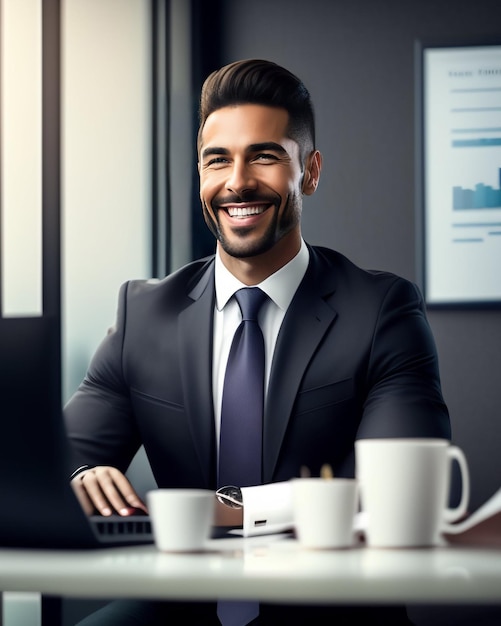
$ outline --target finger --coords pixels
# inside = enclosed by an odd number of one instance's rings
[[[106,473],[101,470],[105,469],[96,467],[87,471],[79,476],[77,479],[81,476],[80,485],[95,508],[101,515],[108,516],[112,514],[114,506],[102,489],[101,482]]]
[[[86,515],[91,515],[95,512],[95,508],[93,503],[89,497],[85,489],[82,484],[82,477],[83,476],[79,475],[71,481],[71,486],[80,504]]]
[[[115,468],[111,468],[109,474],[122,497],[126,506],[132,509],[140,509],[146,513],[148,512],[146,505],[134,489],[132,485],[125,475]]]
[[[102,515],[108,516],[114,512],[126,516],[134,513],[135,507],[147,512],[145,505],[136,493],[127,478],[116,468],[105,466],[98,466],[87,473],[83,480],[84,485],[90,497]]]

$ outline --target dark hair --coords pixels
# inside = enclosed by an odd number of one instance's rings
[[[310,95],[302,81],[286,69],[272,62],[264,60],[251,59],[235,62],[225,66],[209,75],[203,85],[200,98],[199,119],[200,123],[198,140],[200,144],[201,133],[208,116],[215,111],[224,107],[242,104],[258,104],[285,109],[289,115],[288,136],[297,142],[300,148],[302,163],[315,146],[315,134],[314,113]]]

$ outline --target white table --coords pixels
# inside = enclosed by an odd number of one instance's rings
[[[133,597],[156,599],[177,599],[256,598],[262,601],[322,603],[328,602],[469,603],[501,603],[501,550],[459,547],[405,550],[372,549],[363,547],[344,550],[312,551],[301,549],[294,539],[274,536],[248,539],[236,538],[210,541],[206,552],[193,554],[162,554],[153,546],[115,548],[87,551],[54,551],[23,549],[0,549],[0,590],[14,592],[38,592],[49,595],[92,598]]]

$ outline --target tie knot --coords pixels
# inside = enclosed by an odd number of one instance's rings
[[[242,314],[242,320],[257,321],[257,318],[259,311],[267,296],[260,288],[242,288],[235,293],[235,297],[240,307]]]

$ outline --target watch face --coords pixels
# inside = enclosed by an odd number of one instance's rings
[[[242,498],[241,489],[235,486],[225,486],[220,488],[216,491],[216,495],[219,501],[223,504],[231,508],[242,508]]]

